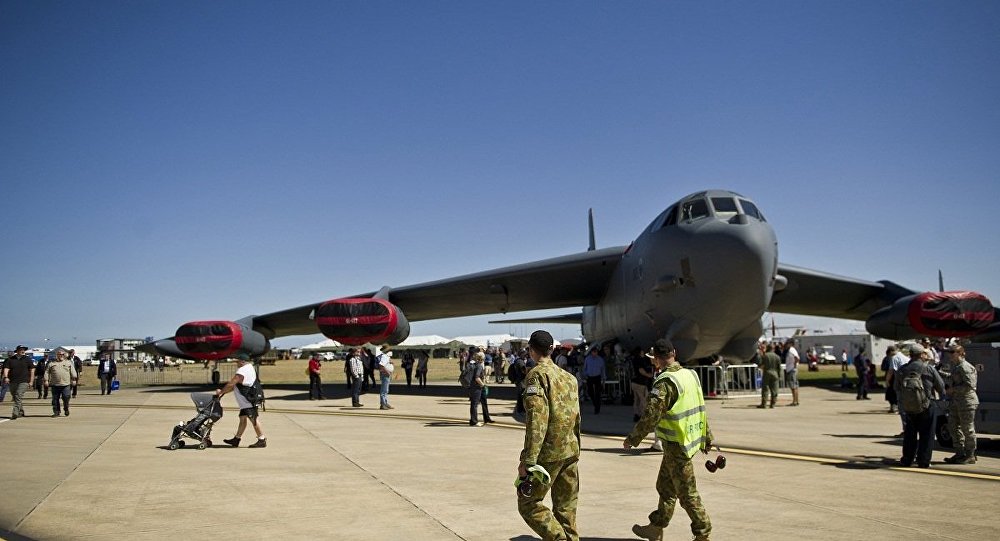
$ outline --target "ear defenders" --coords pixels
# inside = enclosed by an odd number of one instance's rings
[[[705,464],[706,469],[711,473],[715,473],[717,470],[724,469],[726,465],[726,460],[725,456],[721,454],[721,448],[715,446],[716,450],[720,453],[714,461],[708,459]]]

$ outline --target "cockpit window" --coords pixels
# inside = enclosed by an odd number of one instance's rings
[[[766,221],[763,215],[756,206],[755,204],[745,199],[740,199],[740,206],[742,207],[744,214],[755,218],[761,221]]]
[[[666,219],[663,225],[668,226],[676,225],[677,221],[677,207],[675,206],[669,209]]]
[[[710,216],[710,214],[707,203],[704,199],[694,199],[682,203],[680,221],[691,221]]]
[[[716,216],[723,220],[728,220],[738,214],[735,200],[730,197],[711,197],[712,206],[714,207]]]

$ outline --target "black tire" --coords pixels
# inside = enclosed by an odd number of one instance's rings
[[[939,416],[936,421],[935,432],[935,437],[937,442],[940,447],[949,449],[953,448],[954,444],[948,425],[948,416]]]
[[[186,446],[186,442],[183,440],[178,440],[177,442],[180,448],[184,448]]]
[[[205,446],[209,448],[213,447],[213,443],[211,439],[206,439],[204,442]]]
[[[169,450],[175,450],[179,448],[179,445],[177,441],[171,441],[169,445],[168,446]]]
[[[198,450],[202,450],[206,449],[206,444],[203,442],[201,442],[197,447]]]

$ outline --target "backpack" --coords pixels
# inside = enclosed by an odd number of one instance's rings
[[[509,366],[507,371],[507,375],[511,382],[518,383],[524,380],[526,372],[526,368],[522,361],[515,361]]]
[[[264,400],[264,395],[259,376],[252,385],[248,386],[240,384],[237,385],[237,389],[252,406],[259,406]]]
[[[926,411],[929,407],[930,401],[923,383],[921,370],[910,370],[905,373],[902,381],[900,394],[898,398],[900,407],[905,413],[917,414]]]
[[[459,382],[463,388],[471,388],[476,374],[477,364],[469,363],[461,374],[459,378]]]

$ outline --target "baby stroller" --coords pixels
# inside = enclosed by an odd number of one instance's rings
[[[198,441],[198,449],[202,450],[213,445],[210,436],[213,425],[223,416],[223,409],[219,400],[214,394],[206,393],[190,393],[191,399],[195,403],[198,414],[192,419],[186,423],[180,423],[173,428],[172,437],[167,447],[172,451],[186,446],[183,438],[190,438]]]

